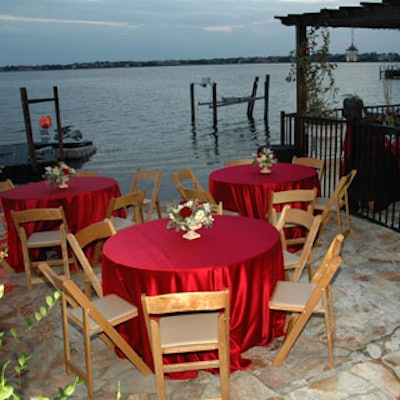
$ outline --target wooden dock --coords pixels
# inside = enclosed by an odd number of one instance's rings
[[[43,180],[42,176],[45,170],[45,167],[53,165],[58,161],[57,154],[49,147],[40,148],[35,150],[37,168],[37,172],[35,172],[31,165],[28,147],[27,143],[18,143],[20,144],[4,145],[0,145],[0,164],[2,171],[0,174],[0,180],[4,180],[8,178],[12,180],[14,184],[20,184]],[[72,167],[79,169],[88,158],[79,158],[81,159],[67,160],[65,161]]]
[[[380,70],[379,75],[380,73],[380,79],[400,79],[400,67],[394,66],[388,66],[386,67],[381,67]]]

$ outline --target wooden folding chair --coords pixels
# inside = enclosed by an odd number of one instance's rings
[[[288,204],[293,208],[299,208],[302,206],[307,209],[308,212],[313,213],[314,209],[315,202],[318,192],[316,187],[312,189],[297,189],[281,191],[277,192],[271,191],[270,196],[268,216],[268,221],[272,224],[276,226],[278,220],[280,215],[278,211],[274,207],[278,205],[281,206]]]
[[[44,282],[42,278],[32,276],[33,269],[38,266],[39,261],[34,261],[30,253],[33,249],[37,250],[56,247],[61,249],[61,258],[52,259],[46,261],[51,265],[63,265],[65,278],[69,278],[70,274],[69,264],[75,261],[69,258],[68,254],[66,238],[68,228],[62,205],[58,208],[42,208],[16,211],[12,210],[11,215],[19,238],[21,242],[27,286],[30,291],[33,284]],[[45,228],[42,227],[47,224]]]
[[[150,369],[126,341],[121,336],[115,328],[117,325],[130,320],[138,316],[138,310],[134,305],[121,298],[115,294],[111,294],[91,301],[79,288],[74,282],[68,279],[63,279],[52,270],[47,263],[40,263],[39,269],[54,287],[62,293],[62,299],[61,303],[64,344],[64,351],[66,371],[69,374],[73,372],[86,382],[86,384],[89,396],[92,397],[94,391],[91,346],[91,337],[97,335],[114,351],[114,346],[118,347],[139,371],[145,374],[150,373]],[[68,322],[74,324],[82,331],[84,339],[85,359],[86,368],[84,372],[72,359],[69,336]]]
[[[183,188],[184,197],[183,200],[187,201],[192,199],[196,199],[200,201],[205,202],[210,204],[210,208],[212,213],[222,215],[223,213],[223,205],[221,201],[217,203],[209,191],[204,190],[200,190],[188,188]]]
[[[333,308],[332,295],[330,285],[335,274],[342,260],[339,254],[341,250],[344,236],[338,233],[332,242],[327,252],[310,282],[278,281],[275,287],[269,303],[270,310],[286,311],[292,314],[286,326],[286,337],[273,362],[274,367],[282,364],[312,315],[319,313],[324,314],[330,366],[334,367],[333,354],[333,341],[335,334],[335,322]]]
[[[242,165],[246,165],[253,164],[253,159],[244,158],[240,159],[228,160],[224,162],[225,166],[225,167],[229,167]]]
[[[219,368],[220,372],[221,392],[221,400],[229,400],[229,376],[230,372],[229,349],[229,292],[227,288],[223,291],[209,292],[194,292],[167,294],[155,296],[142,295],[142,306],[149,338],[151,345],[155,372],[158,400],[166,400],[164,374],[173,372],[197,370],[212,368]],[[163,360],[163,355],[170,354],[178,354],[209,351],[218,350],[218,358],[206,360],[171,363],[165,364]]]
[[[146,191],[145,189],[116,197],[111,198],[106,212],[106,218],[110,219],[114,226],[117,232],[135,224],[142,223],[143,221],[143,212],[142,212]],[[120,211],[121,209],[127,217],[125,218],[120,216],[114,215],[116,211]],[[130,219],[128,216],[131,214]]]
[[[308,166],[314,168],[317,172],[319,181],[321,182],[323,178],[325,170],[325,160],[320,159],[312,157],[300,157],[294,156],[292,160],[292,163],[298,165]]]
[[[175,173],[171,174],[171,177],[183,199],[185,195],[184,189],[194,189],[198,190],[203,191],[205,190],[200,183],[192,169],[189,166],[184,169],[180,170]]]
[[[94,223],[82,229],[75,234],[69,233],[67,235],[67,241],[73,252],[77,261],[83,270],[85,286],[85,294],[90,300],[91,296],[91,289],[92,287],[98,297],[103,297],[103,292],[101,283],[94,272],[93,267],[95,267],[99,257],[104,240],[110,237],[116,233],[115,228],[110,219],[104,219],[106,220]],[[94,250],[93,263],[90,262],[85,253],[89,246],[95,244]]]
[[[283,250],[285,274],[285,279],[290,281],[289,271],[293,271],[291,281],[299,281],[305,266],[307,265],[309,277],[311,278],[313,273],[312,269],[313,255],[313,248],[321,223],[321,215],[314,216],[305,210],[292,208],[288,205],[285,205],[280,216],[280,218],[276,226],[281,235],[282,246]],[[289,240],[286,239],[284,230],[286,226],[295,226],[302,228],[305,232],[305,235],[300,238],[296,238],[296,243],[303,242],[302,248],[295,253],[287,251],[287,245]]]
[[[91,171],[87,170],[83,170],[81,171],[77,171],[75,176],[78,177],[97,177],[99,176],[99,172],[95,170]]]
[[[348,195],[348,190],[354,179],[357,173],[357,170],[353,170],[345,176],[341,177],[333,192],[329,198],[317,197],[315,203],[315,211],[321,212],[322,220],[321,232],[323,232],[329,222],[332,215],[332,212],[335,208],[338,227],[338,232],[346,236],[350,233],[350,213]],[[341,209],[345,207],[347,229],[343,231],[341,216]]]
[[[151,198],[145,198],[143,202],[143,206],[147,211],[144,217],[144,221],[150,221],[153,216],[154,208],[157,212],[158,218],[162,218],[162,214],[160,202],[159,197],[159,190],[161,183],[163,171],[147,170],[143,170],[138,168],[133,179],[132,185],[130,191],[132,193],[140,191],[144,187],[140,187],[150,182],[152,186],[152,190],[150,192],[150,186],[146,186],[146,192],[151,194]]]

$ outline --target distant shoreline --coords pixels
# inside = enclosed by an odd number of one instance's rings
[[[248,64],[283,63],[291,63],[295,61],[292,56],[271,56],[267,57],[245,57],[223,58],[205,59],[183,60],[173,60],[133,61],[107,61],[85,62],[66,64],[25,65],[9,66],[0,67],[0,72],[31,71],[66,70],[87,69],[127,68],[148,67],[173,66],[204,65]],[[379,54],[374,52],[372,53],[364,53],[359,55],[359,62],[378,62],[391,63],[400,62],[400,55],[397,53]],[[345,62],[346,58],[345,54],[328,55],[328,61],[336,63],[339,62]]]

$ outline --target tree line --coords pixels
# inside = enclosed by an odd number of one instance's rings
[[[242,64],[285,63],[290,63],[294,62],[293,56],[273,56],[263,57],[240,57],[224,58],[202,59],[180,60],[164,60],[142,61],[106,61],[84,62],[65,64],[22,65],[0,67],[0,71],[4,72],[11,71],[32,71],[88,69],[121,68],[144,67],[175,66],[200,65]],[[400,55],[397,53],[381,53],[372,52],[359,54],[359,62],[400,62]],[[345,62],[346,58],[346,54],[329,54],[326,59],[330,62]]]

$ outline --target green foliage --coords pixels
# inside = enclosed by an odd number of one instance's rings
[[[20,379],[22,374],[27,371],[28,362],[32,356],[22,351],[15,359],[8,359],[2,366],[0,382],[0,400],[20,400],[18,393],[20,386]],[[21,332],[12,327],[8,332],[0,332],[0,348],[3,344],[4,340],[8,333],[13,340],[17,342],[21,340],[29,331],[35,327],[47,316],[58,302],[61,296],[60,292],[56,292],[51,296],[46,296],[46,305],[41,306],[38,311],[34,312],[35,322],[29,316],[24,319],[27,328]],[[59,389],[58,395],[53,398],[53,400],[68,400],[75,391],[76,387],[85,383],[76,376],[74,380],[71,384]],[[4,294],[4,285],[0,283],[0,299]],[[51,400],[47,397],[40,397],[39,400]]]
[[[338,90],[335,86],[334,72],[337,66],[336,63],[331,63],[326,60],[329,54],[330,34],[327,27],[315,28],[317,27],[309,27],[306,36],[307,41],[305,54],[297,57],[296,63],[292,64],[289,72],[285,80],[288,82],[294,82],[297,78],[297,70],[300,69],[305,72],[305,83],[307,90],[307,114],[320,117],[330,116],[333,108],[337,102],[336,97]],[[290,55],[294,56],[296,52],[292,51]]]

